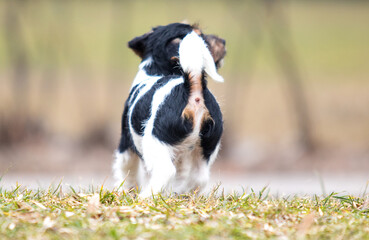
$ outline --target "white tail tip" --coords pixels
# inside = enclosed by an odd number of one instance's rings
[[[179,47],[179,56],[180,64],[185,73],[189,73],[196,74],[201,74],[203,70],[214,80],[220,82],[224,82],[223,77],[218,74],[216,68],[214,61],[208,48],[206,44],[202,38],[197,34],[195,32],[191,32],[191,33],[184,37]]]

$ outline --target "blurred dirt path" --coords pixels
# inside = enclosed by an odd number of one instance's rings
[[[210,189],[220,183],[220,193],[223,188],[226,194],[234,191],[241,193],[245,190],[249,193],[252,189],[257,192],[261,191],[266,185],[271,194],[275,196],[329,194],[334,191],[341,194],[362,195],[369,192],[366,188],[369,182],[369,175],[359,174],[324,174],[320,175],[314,172],[306,173],[281,173],[265,174],[267,173],[239,174],[235,175],[229,172],[223,173],[213,171],[210,183],[208,188]],[[113,182],[112,177],[108,175],[104,175],[85,173],[86,174],[74,175],[52,174],[10,174],[4,175],[0,182],[0,187],[9,190],[14,188],[17,183],[22,186],[30,188],[48,188],[50,185],[56,187],[62,179],[62,185],[63,191],[69,191],[71,186],[77,190],[89,190],[93,185],[95,189],[101,187],[102,184],[109,189],[113,189]]]

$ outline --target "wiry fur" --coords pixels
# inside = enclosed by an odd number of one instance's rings
[[[222,113],[214,97],[207,88],[205,72],[216,81],[224,81],[216,70],[225,55],[225,41],[213,35],[203,35],[197,27],[185,24],[175,23],[165,26],[160,26],[145,34],[130,41],[128,45],[142,60],[137,74],[133,82],[130,93],[126,102],[122,118],[122,130],[120,142],[112,169],[118,186],[124,181],[123,186],[127,188],[139,186],[142,190],[139,196],[146,197],[164,190],[182,193],[197,189],[202,190],[205,186],[209,178],[209,169],[218,154],[223,127]]]

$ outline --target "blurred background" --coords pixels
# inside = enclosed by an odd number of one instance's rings
[[[219,35],[227,41],[227,54],[224,67],[218,71],[226,79],[224,84],[209,82],[209,86],[220,103],[224,115],[225,127],[222,150],[213,171],[215,176],[254,176],[313,173],[360,176],[367,180],[369,162],[369,1],[279,1],[275,0],[253,1],[178,1],[58,1],[2,0],[0,7],[0,175],[20,181],[23,176],[39,181],[40,176],[68,176],[89,179],[91,175],[110,178],[113,151],[118,144],[123,106],[140,60],[127,46],[127,42],[156,26],[184,20],[199,23],[204,33]]]

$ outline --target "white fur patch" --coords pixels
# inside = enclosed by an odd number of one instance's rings
[[[140,195],[142,197],[149,197],[152,193],[155,194],[167,187],[176,173],[176,169],[172,162],[172,158],[173,154],[169,146],[161,142],[153,136],[147,136],[145,135],[142,142],[143,146],[143,157],[146,168],[149,174],[149,180],[147,185],[143,187],[143,189]]]
[[[114,185],[119,186],[124,179],[122,171],[123,161],[124,157],[125,158],[122,153],[119,153],[119,151],[115,151],[115,156],[112,168],[113,170],[113,176],[115,180],[116,184]]]
[[[145,67],[151,64],[152,60],[152,59],[150,56],[149,58],[142,62],[139,66],[139,70],[136,75],[132,85],[131,87],[131,91],[134,86],[138,85],[134,92],[131,95],[130,100],[129,98],[129,103],[132,103],[134,95],[138,91],[140,87],[148,82],[155,82],[161,78],[163,77],[161,76],[152,76],[148,75],[144,69],[144,67]]]
[[[153,193],[157,193],[162,190],[162,188],[166,187],[176,172],[175,167],[172,162],[173,154],[171,147],[161,142],[156,138],[152,134],[154,122],[155,122],[156,115],[160,107],[167,97],[176,86],[184,82],[183,78],[179,78],[172,80],[162,87],[155,92],[151,106],[151,115],[146,124],[145,130],[142,142],[142,152],[145,165],[147,170],[151,174],[150,179],[148,184],[143,190],[140,196],[145,197],[149,196]]]
[[[220,149],[221,144],[220,141],[219,141],[214,151],[210,156],[208,165],[211,166],[214,162],[215,161],[217,156]]]
[[[115,159],[113,165],[113,174],[115,181],[115,186],[118,187],[124,182],[123,188],[128,188],[135,187],[136,184],[137,186],[137,174],[138,168],[140,163],[137,155],[129,150],[124,151],[126,152],[121,153],[118,151],[115,152]]]
[[[146,61],[141,62],[139,66],[139,70],[136,75],[132,84],[131,88],[132,88],[136,85],[141,83],[146,80],[153,78],[160,78],[160,76],[153,76],[147,75],[146,70],[145,72],[144,67],[149,66],[151,64],[152,60],[152,58],[150,57],[145,60]]]
[[[136,98],[134,100],[129,109],[128,116],[128,123],[131,135],[132,135],[132,139],[135,145],[137,150],[142,154],[142,150],[141,143],[142,137],[137,134],[134,130],[132,124],[132,118],[131,120],[132,113],[137,103],[152,87],[160,78],[161,77],[152,77],[141,83],[140,84],[138,87],[143,86]]]

